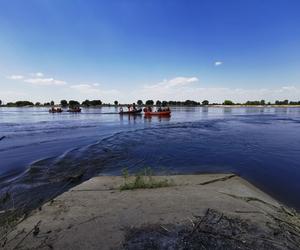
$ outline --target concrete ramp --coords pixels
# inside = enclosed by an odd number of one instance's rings
[[[39,210],[33,211],[29,217],[17,225],[15,229],[7,235],[3,245],[4,249],[128,249],[151,249],[151,247],[160,249],[186,249],[198,247],[198,249],[221,249],[232,245],[221,245],[227,243],[247,250],[254,241],[261,250],[271,246],[275,249],[297,249],[300,245],[299,216],[294,212],[283,206],[271,197],[236,175],[228,174],[204,174],[195,175],[155,176],[156,180],[168,179],[173,186],[151,189],[140,189],[125,191],[120,191],[120,186],[125,182],[122,177],[101,176],[93,178],[75,187],[42,206]],[[217,245],[207,245],[213,243]]]

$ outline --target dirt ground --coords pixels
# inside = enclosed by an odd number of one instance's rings
[[[238,176],[227,174],[208,174],[206,175],[195,175],[161,176],[153,177],[160,180],[167,179],[172,180],[173,186],[154,189],[140,189],[128,191],[120,191],[119,187],[124,183],[123,177],[112,177],[106,176],[96,177],[75,187],[42,206],[20,221],[1,236],[0,242],[2,249],[300,249],[300,219],[297,213],[285,207],[272,198]]]

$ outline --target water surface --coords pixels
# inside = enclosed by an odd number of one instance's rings
[[[168,118],[153,117],[149,119],[142,116],[122,116],[115,114],[117,110],[113,108],[86,109],[80,114],[49,114],[45,108],[0,108],[0,137],[5,136],[0,142],[0,193],[10,192],[25,203],[27,198],[39,200],[46,199],[71,185],[68,176],[83,173],[82,181],[96,175],[119,175],[124,168],[128,168],[132,173],[146,167],[150,167],[158,173],[178,173],[182,174],[197,173],[233,172],[243,177],[283,202],[300,210],[300,108],[207,108],[203,107],[189,108],[173,108],[172,116]]]

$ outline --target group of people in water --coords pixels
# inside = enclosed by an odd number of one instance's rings
[[[130,111],[137,111],[136,104],[134,103],[132,105],[128,105],[127,107],[129,112]]]
[[[164,112],[170,112],[170,108],[168,107],[162,107],[160,106],[156,108],[156,111],[153,111],[153,108],[150,106],[148,106],[143,109],[143,110],[145,113],[149,113],[153,112],[157,113]],[[132,104],[127,106],[128,111],[124,112],[125,113],[138,113],[142,112],[142,109],[137,107],[135,103]],[[48,111],[51,113],[58,113],[63,112],[62,108],[58,107],[53,107]],[[81,110],[82,109],[78,106],[73,107],[69,108],[68,112],[80,112]],[[120,113],[123,113],[123,108],[124,107],[120,107]]]
[[[156,111],[157,112],[169,112],[170,110],[170,108],[168,107],[161,107],[161,106],[157,108]],[[147,106],[149,107],[146,107],[142,110],[145,112],[153,112],[153,110],[151,106]]]
[[[71,108],[67,111],[72,112],[81,112],[81,108],[78,106],[76,106]]]
[[[59,113],[63,112],[63,109],[59,107],[52,107],[50,110],[49,108],[49,112],[52,113]],[[75,113],[81,112],[81,108],[78,106],[70,108],[66,111],[69,112],[77,112]]]
[[[127,107],[128,111],[126,112],[133,112],[141,110],[140,108],[139,110],[134,102],[132,105],[128,105]],[[155,112],[170,112],[170,108],[168,107],[163,107],[159,106],[156,110]],[[150,106],[148,106],[143,109],[143,110],[145,113],[150,112],[154,112],[152,107]],[[122,114],[123,110],[123,107],[120,107],[120,111]]]
[[[63,112],[62,108],[58,107],[57,108],[53,107],[49,110],[49,112],[54,113],[58,113]]]

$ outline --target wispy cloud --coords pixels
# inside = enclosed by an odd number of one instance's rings
[[[8,79],[15,80],[22,80],[26,83],[30,83],[36,85],[46,86],[55,85],[66,85],[67,83],[66,81],[55,79],[52,77],[44,77],[44,74],[40,72],[35,73],[27,74],[31,76],[32,77],[28,78],[22,75],[11,75],[7,77]]]
[[[183,87],[199,81],[200,80],[196,77],[177,77],[167,80],[166,79],[161,82],[157,83],[158,84],[146,85],[143,87],[146,89],[163,89]]]
[[[68,83],[62,80],[58,80],[53,78],[31,78],[29,79],[25,79],[24,82],[29,83],[36,85],[46,86],[53,85],[65,85]]]
[[[141,96],[141,98],[162,99],[168,99],[166,98],[181,100],[182,98],[178,99],[180,96],[185,95],[189,92],[194,89],[199,81],[198,77],[192,76],[194,77],[176,77],[168,80],[166,79],[162,81],[155,84],[145,85],[141,88],[134,91],[132,92],[137,96]]]
[[[216,66],[220,66],[224,63],[221,61],[216,61],[214,62],[214,66],[218,67]]]
[[[8,78],[6,79],[16,80],[20,80],[24,78],[24,76],[22,75],[11,75],[6,77]]]
[[[297,88],[294,86],[284,86],[279,90],[284,91],[291,91],[295,90],[296,92]]]
[[[37,72],[35,73],[31,73],[30,76],[40,78],[44,76],[45,75],[41,72]]]
[[[94,96],[99,95],[97,96],[101,97],[101,95],[107,95],[112,94],[110,95],[118,95],[119,93],[120,92],[114,89],[107,90],[101,89],[99,88],[100,84],[96,83],[90,83],[92,84],[87,83],[83,83],[81,84],[71,85],[70,88],[75,90],[83,94],[91,95]],[[118,97],[116,96],[113,98]]]
[[[98,91],[98,89],[94,88],[93,85],[89,84],[79,84],[75,85],[71,85],[70,88],[78,91],[84,93],[91,93],[95,91]]]

